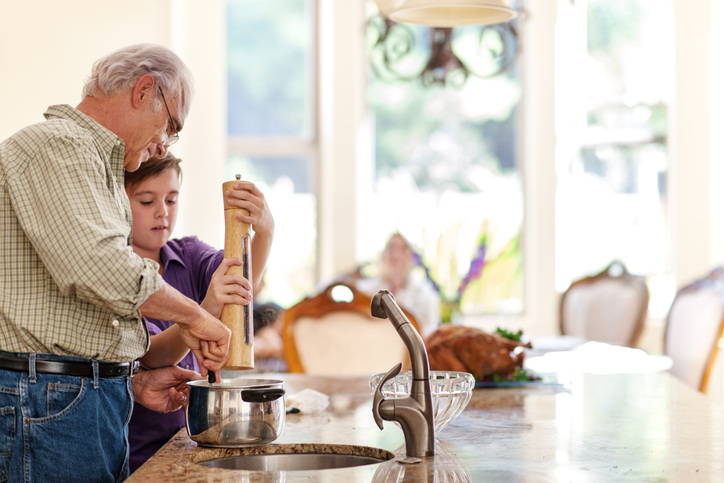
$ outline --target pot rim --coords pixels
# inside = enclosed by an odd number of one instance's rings
[[[186,382],[188,386],[192,386],[211,389],[235,389],[258,388],[271,388],[282,387],[285,381],[269,379],[235,378],[231,379],[223,379],[220,381],[214,383],[210,383],[205,379],[201,379]]]

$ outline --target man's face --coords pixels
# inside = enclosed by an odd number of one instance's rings
[[[142,105],[133,133],[125,142],[124,167],[127,171],[135,171],[140,165],[154,155],[161,158],[166,156],[167,150],[166,143],[170,136],[179,131],[183,123],[179,116],[180,109],[177,94],[167,95],[166,100],[168,107],[168,113],[165,107],[158,88],[154,85],[152,92],[144,95],[151,95],[155,97]]]

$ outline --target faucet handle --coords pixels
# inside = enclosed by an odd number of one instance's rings
[[[380,429],[383,429],[383,419],[380,413],[380,406],[384,399],[384,397],[381,391],[384,384],[389,380],[399,374],[403,363],[399,363],[388,371],[382,379],[376,388],[373,400],[373,406],[372,408],[374,419]]]

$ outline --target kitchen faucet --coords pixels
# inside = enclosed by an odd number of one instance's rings
[[[401,371],[401,363],[392,368],[384,377],[376,389],[373,401],[373,416],[378,426],[383,429],[383,420],[398,421],[405,435],[407,459],[435,456],[435,433],[432,400],[429,377],[430,373],[427,352],[421,337],[398,306],[393,295],[388,290],[380,290],[373,298],[371,305],[371,314],[378,318],[389,318],[407,347],[411,362],[413,379],[409,397],[385,399],[381,391],[385,382],[394,377]]]

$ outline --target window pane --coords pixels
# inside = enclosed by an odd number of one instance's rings
[[[272,252],[265,271],[265,290],[259,294],[261,301],[270,300],[287,308],[303,298],[315,284],[317,226],[315,172],[317,148],[315,142],[316,111],[314,105],[316,59],[313,52],[316,41],[315,4],[314,0],[227,0],[227,56],[229,157],[226,164],[226,177],[231,180],[236,173],[254,182],[263,192],[275,218],[275,234]]]
[[[585,6],[587,48],[582,57],[570,63],[570,71],[564,74],[578,79],[586,102],[580,104],[573,96],[564,110],[573,114],[567,136],[577,132],[581,135],[562,141],[576,146],[559,181],[557,197],[557,286],[562,291],[572,280],[600,271],[614,259],[622,260],[632,273],[647,276],[651,293],[650,314],[657,318],[667,311],[674,282],[670,275],[666,176],[668,167],[667,136],[668,109],[673,83],[673,36],[672,7],[670,0],[590,0]],[[583,122],[575,126],[575,117]]]
[[[581,158],[573,165],[571,174],[559,185],[558,214],[568,229],[557,238],[558,247],[567,264],[573,267],[587,267],[590,274],[603,268],[616,258],[622,259],[633,273],[661,273],[667,270],[667,231],[665,206],[662,201],[666,195],[664,182],[667,156],[665,146],[658,144],[646,144],[639,146],[599,146],[595,148],[584,148],[581,152]]]
[[[308,156],[297,156],[275,157],[269,156],[246,156],[239,154],[231,155],[226,165],[226,179],[233,179],[234,175],[238,173],[255,182],[262,182],[269,186],[282,190],[295,193],[314,193],[312,182],[312,168],[313,162]]]
[[[230,157],[226,167],[226,179],[232,179],[236,173],[242,174],[242,178],[252,180],[264,194],[275,220],[275,232],[272,253],[268,262],[265,274],[265,286],[270,288],[260,293],[260,300],[270,300],[287,308],[309,294],[309,288],[315,286],[316,242],[316,195],[309,190],[309,159],[303,158],[246,157],[237,155]]]
[[[398,24],[389,31],[387,44],[381,52],[376,45],[380,33],[373,28],[368,34],[372,67],[369,78],[367,99],[375,118],[375,147],[374,186],[362,204],[367,208],[360,216],[361,247],[372,251],[362,254],[365,259],[374,259],[390,234],[398,229],[412,242],[439,288],[444,301],[462,298],[463,312],[468,313],[496,312],[517,313],[523,310],[523,285],[521,231],[523,224],[523,191],[518,155],[518,131],[520,95],[519,65],[511,53],[516,40],[507,29],[501,34],[476,27],[457,28],[452,31],[452,49],[471,71],[486,75],[497,68],[487,53],[502,50],[513,59],[510,69],[489,78],[480,78],[473,73],[462,83],[459,76],[447,78],[446,86],[435,84],[439,70],[433,71],[426,80],[395,80],[395,76],[410,77],[420,72],[430,57],[432,44],[442,33],[426,28]],[[385,54],[389,60],[408,48],[410,55],[402,55],[399,62],[384,64]],[[469,272],[475,274],[467,286],[463,280]]]
[[[312,2],[303,0],[227,0],[228,74],[228,127],[230,135],[257,136],[295,136],[308,138],[313,134],[310,110],[311,103],[312,67],[314,36]]]

